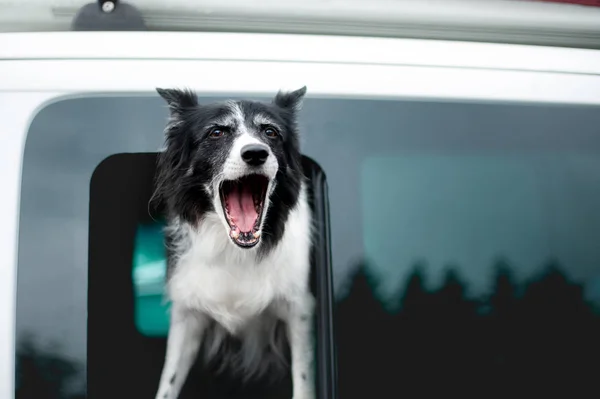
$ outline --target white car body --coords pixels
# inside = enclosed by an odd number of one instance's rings
[[[31,121],[42,108],[67,97],[128,93],[150,93],[157,87],[190,87],[203,94],[271,94],[281,88],[308,86],[310,96],[335,97],[446,99],[600,105],[600,54],[598,50],[523,45],[374,37],[358,32],[358,36],[302,35],[275,33],[143,32],[93,32],[15,33],[0,33],[0,179],[0,207],[6,216],[0,226],[0,398],[14,397],[15,307],[21,171],[26,137]],[[599,31],[600,12],[571,8],[572,15],[578,15],[579,23],[567,19],[559,12],[543,14],[537,22],[558,28],[557,21],[563,21],[563,28],[571,31],[571,44],[586,27]],[[407,19],[398,13],[385,13],[380,4],[367,13],[373,26],[384,16],[400,25]],[[259,7],[252,12],[263,12],[267,20],[277,21],[278,12],[286,12],[289,19],[303,20],[288,7],[277,1],[281,7],[270,14]],[[5,30],[31,30],[16,17],[3,13]],[[324,2],[305,3],[305,19],[319,17]],[[343,16],[350,22],[370,7],[356,3]],[[251,12],[236,2],[215,11],[234,15],[234,10]],[[48,18],[42,25],[40,13],[38,26],[53,26],[58,30],[65,27]],[[70,2],[65,9],[76,9],[82,2]],[[440,12],[437,19],[452,18],[452,14]],[[527,5],[522,5],[522,21],[527,15]],[[498,14],[498,20],[510,21],[506,14]],[[32,1],[30,7],[41,9],[42,5]],[[458,11],[474,15],[473,8]],[[580,34],[584,48],[588,36]],[[413,16],[423,9],[413,6]],[[567,10],[558,4],[553,10]]]

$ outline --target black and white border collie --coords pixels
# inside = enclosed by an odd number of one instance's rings
[[[170,119],[165,130],[165,149],[159,153],[155,193],[153,198],[164,203],[167,218],[166,239],[169,256],[166,293],[172,303],[166,355],[156,399],[176,399],[196,358],[202,354],[206,362],[218,362],[218,371],[229,369],[245,380],[271,375],[287,368],[284,343],[289,342],[294,399],[314,399],[312,318],[315,303],[309,288],[311,233],[311,216],[305,190],[296,117],[306,91],[304,87],[293,92],[279,92],[271,103],[248,101],[229,101],[212,104],[199,104],[196,94],[188,90],[156,89],[170,108]]]

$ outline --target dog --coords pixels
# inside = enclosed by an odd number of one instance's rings
[[[314,399],[313,353],[314,347],[312,326],[315,302],[309,287],[310,253],[312,242],[311,212],[307,198],[306,181],[302,168],[297,117],[306,91],[305,87],[294,91],[277,93],[271,102],[247,101],[227,101],[200,105],[196,94],[190,90],[156,89],[169,107],[170,117],[165,130],[165,145],[158,155],[156,180],[153,199],[164,205],[166,221],[165,238],[168,255],[166,294],[171,305],[166,354],[156,399],[177,399],[197,357],[202,355],[204,362],[218,363],[217,373],[228,369],[244,381],[272,375],[291,369],[294,399]],[[287,347],[291,356],[290,363],[284,352]]]

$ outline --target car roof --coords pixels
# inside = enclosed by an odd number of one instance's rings
[[[130,0],[127,2],[139,9],[149,30],[177,31],[248,32],[392,37],[525,44],[589,48],[600,48],[600,8],[571,4],[560,4],[556,1],[571,3],[575,0],[553,0],[548,2],[515,0],[449,0],[424,2],[420,0],[223,0],[169,0]],[[0,0],[0,31],[68,31],[74,17],[82,6],[92,0]]]

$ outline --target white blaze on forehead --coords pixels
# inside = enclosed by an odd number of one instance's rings
[[[227,115],[222,117],[218,119],[215,119],[213,122],[215,125],[232,127],[238,123],[236,118],[234,114],[229,114]]]
[[[224,126],[231,127],[231,128],[235,127],[242,130],[245,128],[243,112],[240,104],[234,101],[226,101],[225,105],[228,109],[229,112],[225,115],[219,118],[212,121],[214,125]]]
[[[281,129],[279,125],[274,121],[266,115],[262,114],[258,114],[253,117],[253,123],[255,126],[266,125],[271,125],[280,130]]]
[[[227,101],[227,105],[231,112],[231,117],[234,121],[240,131],[243,132],[247,130],[245,124],[245,120],[242,108],[241,103],[234,101]]]

